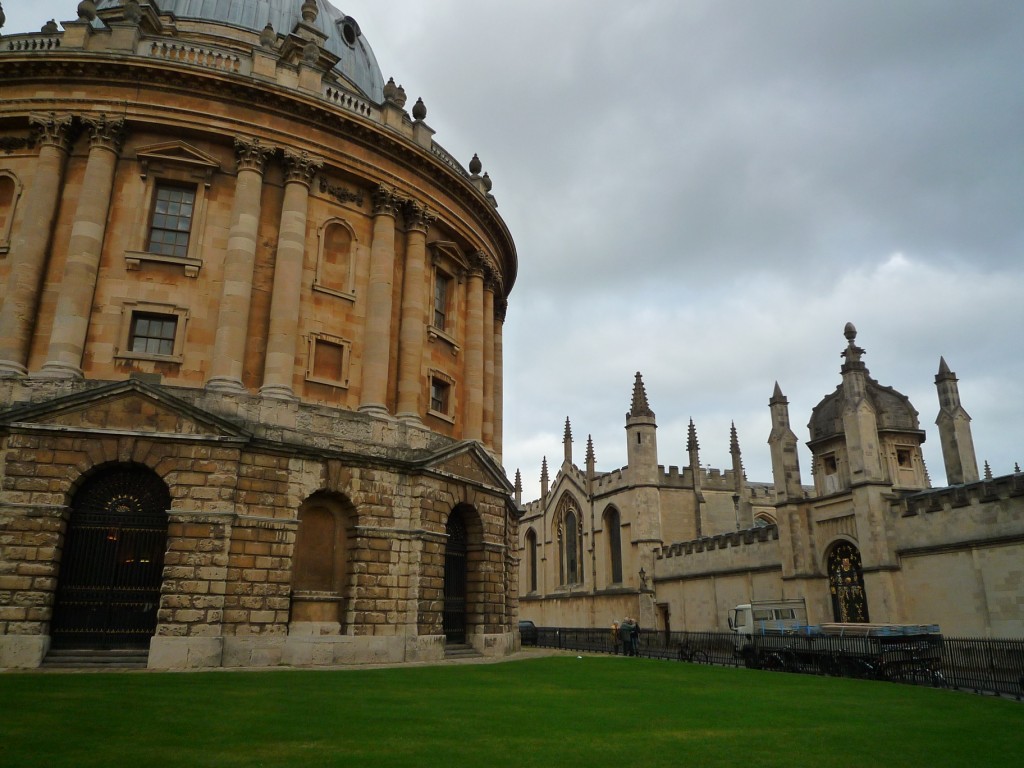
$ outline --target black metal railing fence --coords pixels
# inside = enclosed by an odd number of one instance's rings
[[[754,635],[744,651],[737,643],[737,636],[729,632],[668,632],[657,630],[641,630],[638,637],[638,655],[643,657],[730,666],[745,666],[784,671],[886,680],[915,684],[948,687],[980,693],[992,693],[1024,699],[1024,639],[951,638],[939,635],[876,637],[852,637],[784,635]],[[537,646],[587,652],[628,654],[628,647],[607,628],[537,627]]]

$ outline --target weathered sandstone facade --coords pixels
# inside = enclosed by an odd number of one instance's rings
[[[322,0],[269,0],[243,12],[179,0],[81,2],[77,21],[0,40],[0,579],[0,666],[38,666],[52,648],[146,648],[151,668],[438,659],[447,645],[466,643],[489,655],[515,648],[516,512],[501,468],[502,325],[517,266],[515,249],[476,157],[466,170],[433,140],[422,101],[407,114],[405,92],[385,81],[357,23]]]

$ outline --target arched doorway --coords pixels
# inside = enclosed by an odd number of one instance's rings
[[[468,540],[466,524],[459,509],[454,509],[446,525],[447,542],[445,547],[443,628],[447,642],[459,644],[466,642],[467,588],[467,566]]]
[[[74,495],[62,556],[51,629],[51,643],[54,648],[99,649],[146,648],[156,628],[164,555],[166,548],[170,494],[165,483],[147,467],[119,465],[101,471],[86,480]]]
[[[851,622],[860,623],[869,621],[869,617],[860,554],[858,548],[850,542],[842,541],[835,544],[829,554],[827,564],[834,618],[836,622]]]

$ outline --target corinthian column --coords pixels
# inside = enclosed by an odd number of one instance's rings
[[[501,464],[503,448],[503,325],[507,309],[507,301],[499,296],[496,300],[496,308],[494,322],[494,429],[493,451],[497,460]]]
[[[468,280],[467,303],[467,336],[465,361],[466,393],[463,438],[481,441],[483,434],[484,338],[483,300],[484,271],[486,267],[486,258],[483,253],[478,252],[471,257],[471,266]]]
[[[316,173],[322,165],[322,161],[311,157],[305,152],[297,153],[286,150],[284,154],[285,170],[285,187],[275,267],[263,383],[260,392],[261,396],[282,399],[295,399],[292,385],[295,367],[295,353],[300,313],[301,282],[304,257],[309,189]]]
[[[369,280],[367,295],[367,309],[362,367],[360,410],[382,414],[387,414],[386,400],[390,355],[395,247],[395,221],[399,199],[394,190],[381,186],[373,194],[374,217]]]
[[[68,247],[68,253],[55,312],[46,362],[38,375],[56,378],[82,377],[81,367],[112,193],[115,170],[124,131],[124,119],[110,120],[103,114],[81,120],[90,133],[90,149]]]
[[[41,283],[63,181],[65,162],[69,152],[69,137],[72,119],[70,115],[60,116],[51,113],[45,116],[31,115],[28,121],[37,134],[41,145],[35,174],[25,196],[25,211],[20,228],[13,239],[9,255],[10,263],[7,283],[4,287],[0,310],[0,376],[21,376],[25,374],[30,341],[38,306]]]
[[[483,298],[483,384],[482,435],[483,441],[486,446],[493,448],[494,434],[494,416],[495,412],[494,389],[495,360],[494,355],[494,314],[495,290],[497,283],[497,277],[494,269],[489,264],[485,276]]]
[[[400,324],[397,416],[402,419],[419,422],[421,417],[420,397],[423,386],[421,371],[426,331],[425,316],[425,304],[427,293],[427,285],[425,280],[426,262],[426,236],[429,225],[434,217],[421,204],[411,201],[405,207],[405,217],[407,225],[407,238]]]
[[[245,348],[251,302],[252,283],[261,210],[261,198],[263,174],[270,149],[260,144],[259,140],[235,138],[235,147],[238,166],[225,261],[223,282],[213,354],[207,388],[213,390],[232,392],[244,392],[242,381]]]

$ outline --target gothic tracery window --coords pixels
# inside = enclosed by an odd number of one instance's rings
[[[571,496],[565,495],[560,503],[557,514],[560,557],[560,583],[567,586],[583,584],[582,515]]]

